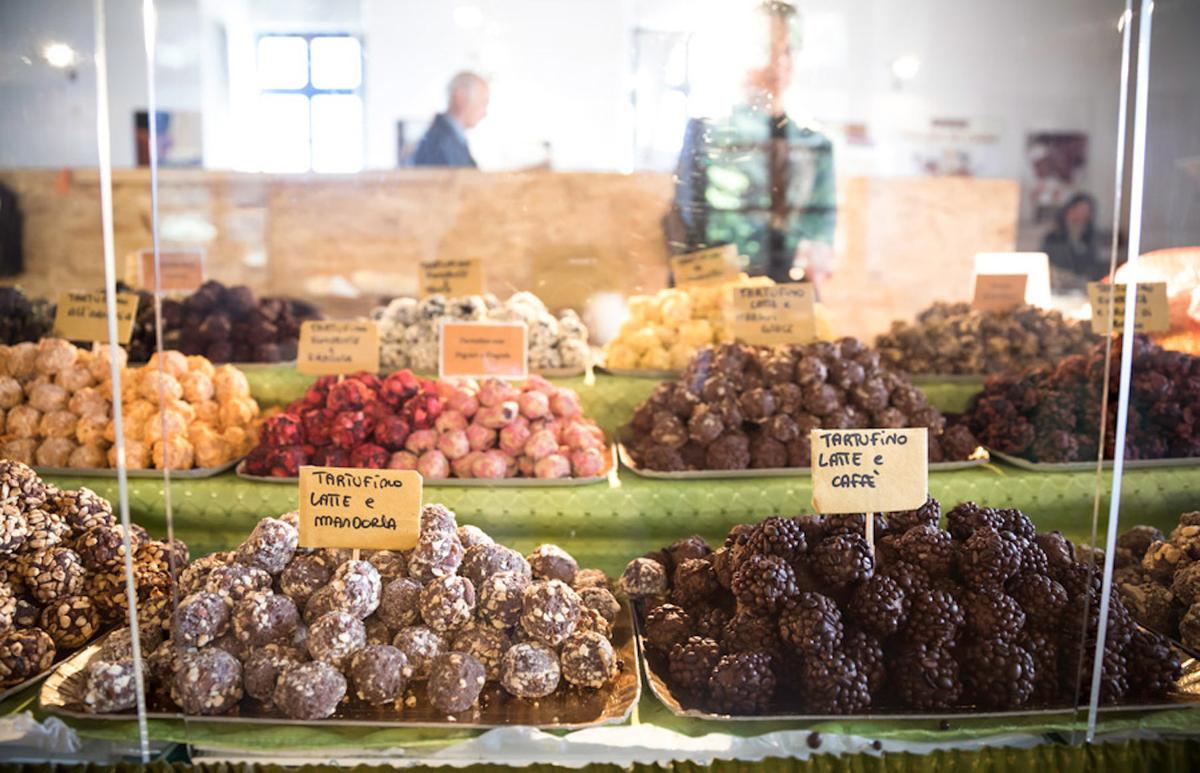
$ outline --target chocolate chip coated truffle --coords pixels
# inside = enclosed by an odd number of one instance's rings
[[[544,544],[535,549],[526,559],[532,571],[534,578],[547,580],[552,579],[559,580],[569,585],[573,585],[578,568],[578,563],[569,553],[556,545]]]
[[[279,679],[274,695],[274,702],[285,715],[294,719],[324,719],[334,714],[347,689],[346,679],[334,666],[326,662],[317,660],[293,666],[285,670]]]
[[[524,642],[512,646],[504,656],[500,671],[500,682],[504,689],[516,697],[533,699],[547,696],[557,688],[561,677],[561,671],[558,656],[552,648],[540,642]]]
[[[618,669],[616,655],[609,640],[596,632],[576,632],[565,641],[560,651],[560,660],[562,675],[567,681],[579,687],[598,688],[606,684],[614,678]]]
[[[431,665],[427,693],[432,704],[438,709],[448,714],[455,714],[469,709],[476,701],[486,681],[485,667],[473,657],[464,653],[451,652],[436,657]]]
[[[521,628],[530,636],[551,646],[558,646],[573,632],[580,614],[581,602],[577,593],[563,582],[556,580],[533,582],[523,593],[523,609],[520,621]]]
[[[399,649],[388,644],[369,645],[355,654],[350,663],[349,675],[355,695],[361,700],[369,704],[378,705],[393,703],[402,696],[412,671],[406,655]]]

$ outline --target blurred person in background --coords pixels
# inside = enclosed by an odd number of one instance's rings
[[[1100,279],[1108,273],[1108,265],[1099,261],[1096,248],[1094,223],[1096,210],[1095,198],[1086,193],[1076,193],[1056,212],[1054,226],[1045,236],[1042,243],[1042,251],[1048,255],[1051,268],[1053,290],[1057,292],[1083,289],[1087,282]]]
[[[733,107],[728,118],[689,120],[677,169],[674,202],[665,222],[670,251],[675,254],[731,243],[737,246],[746,272],[784,282],[802,278],[813,283],[816,292],[833,271],[833,239],[836,211],[832,144],[824,134],[789,118],[783,102],[793,76],[794,56],[800,45],[800,16],[792,3],[768,0],[754,8],[756,28],[761,29],[763,44],[745,78],[745,102]]]
[[[448,100],[446,111],[438,114],[420,141],[412,159],[412,164],[416,166],[459,167],[477,168],[477,164],[471,154],[465,132],[473,128],[486,116],[490,95],[489,85],[483,77],[473,72],[463,71],[453,77],[447,86]]]

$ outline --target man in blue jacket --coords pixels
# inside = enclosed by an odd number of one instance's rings
[[[448,86],[448,105],[446,111],[438,114],[420,141],[411,162],[416,166],[463,167],[478,167],[469,150],[465,131],[474,127],[486,116],[490,93],[486,80],[477,74],[465,71],[454,76]]]

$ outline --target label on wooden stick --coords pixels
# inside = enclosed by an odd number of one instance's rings
[[[205,252],[199,249],[159,250],[160,287],[165,292],[177,291],[190,292],[200,287],[205,282],[204,264]],[[142,271],[142,286],[149,291],[154,291],[154,250],[142,250],[140,254]]]
[[[73,341],[108,342],[106,293],[102,291],[63,291],[58,296],[53,330],[55,335]],[[116,299],[117,335],[119,344],[128,344],[139,304],[137,293],[118,292]]]
[[[310,321],[302,322],[298,347],[297,370],[308,375],[340,375],[363,371],[374,373],[379,372],[379,343],[377,326],[372,322],[335,320],[331,321]]]
[[[408,550],[415,546],[418,536],[423,484],[422,476],[414,470],[372,470],[303,466],[299,469],[299,545],[308,548],[331,548]]]
[[[435,294],[440,294],[450,297],[458,297],[468,295],[482,295],[485,290],[484,274],[482,260],[477,258],[443,259],[424,262],[419,265],[419,293],[422,298]]]
[[[486,378],[527,379],[527,327],[522,323],[488,323],[442,322],[439,329],[439,377],[444,378]]]
[[[1029,274],[976,274],[972,309],[996,312],[1006,311],[1021,305],[1025,302]]]
[[[928,493],[927,428],[903,428],[905,429],[811,430],[813,506],[818,513],[873,513],[916,509],[925,503]]]
[[[730,324],[736,339],[744,344],[766,346],[808,343],[816,339],[814,308],[814,298],[811,285],[802,283],[765,286],[737,286],[730,288],[731,295],[729,310]]]
[[[671,269],[676,286],[700,285],[732,280],[738,277],[737,245],[729,244],[674,256],[670,259]]]
[[[1088,284],[1088,292],[1092,313],[1092,332],[1098,335],[1107,335],[1114,331],[1119,332],[1123,329],[1128,288],[1127,284],[1111,284],[1100,282],[1093,282]],[[1165,282],[1137,283],[1137,290],[1134,325],[1135,332],[1142,333],[1164,332],[1170,329],[1167,287]],[[1112,314],[1110,317],[1110,300],[1112,304]]]

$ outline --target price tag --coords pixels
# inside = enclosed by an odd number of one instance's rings
[[[54,327],[55,335],[72,341],[107,342],[108,338],[106,294],[102,291],[94,292],[62,291],[58,297]],[[138,305],[137,293],[118,292],[116,300],[117,330],[118,342],[123,345],[129,343]]]
[[[729,310],[731,328],[737,340],[745,344],[767,346],[807,343],[816,339],[814,300],[811,285],[804,283],[764,286],[735,286],[730,288],[731,296]]]
[[[418,536],[423,484],[422,476],[414,470],[369,470],[326,467],[302,466],[299,471],[299,546],[311,548],[331,548],[407,550],[415,546]]]
[[[1114,331],[1118,332],[1123,328],[1128,285],[1093,282],[1088,284],[1088,292],[1092,313],[1092,331],[1098,335],[1107,335]],[[1137,291],[1134,326],[1135,332],[1144,333],[1164,332],[1170,329],[1167,289],[1165,282],[1137,283]],[[1110,318],[1110,300],[1112,304],[1112,315]]]
[[[206,281],[204,268],[205,254],[203,250],[195,249],[183,249],[179,250],[159,250],[160,286],[163,291],[175,291],[190,292],[200,287]],[[142,286],[149,291],[154,291],[154,250],[140,250]]]
[[[469,259],[449,259],[424,262],[419,265],[419,294],[423,298],[436,293],[451,297],[458,297],[468,295],[481,295],[484,291],[484,273],[481,259],[471,258]]]
[[[373,373],[379,372],[379,343],[377,326],[371,321],[310,321],[302,322],[298,347],[297,370],[302,373],[313,375],[347,374],[362,371]]]
[[[903,429],[811,430],[813,505],[818,513],[872,513],[916,509],[926,501],[928,491],[927,472],[927,428],[907,428]]]
[[[484,378],[525,379],[527,375],[527,327],[522,323],[479,323],[442,321],[439,330],[439,378]]]
[[[1025,303],[1028,274],[976,274],[972,308],[982,311],[1000,312],[1009,310]]]
[[[674,256],[670,259],[671,269],[676,286],[699,285],[733,280],[738,277],[737,252],[736,245],[729,244]]]

